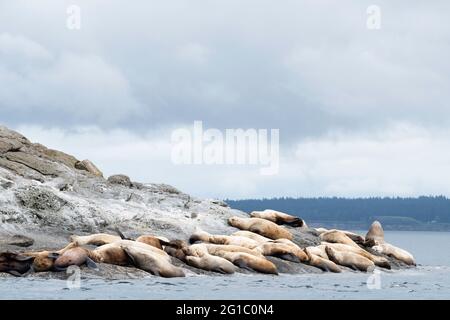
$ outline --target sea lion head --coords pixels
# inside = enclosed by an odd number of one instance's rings
[[[372,247],[379,244],[384,243],[384,231],[380,222],[378,221],[374,221],[370,227],[366,235],[364,245],[368,247]]]
[[[70,249],[65,252],[55,260],[54,265],[55,269],[62,269],[72,265],[80,265],[86,262],[87,258],[88,258],[88,254],[86,250],[80,247],[76,247],[71,249]]]
[[[228,218],[228,224],[232,226],[236,226],[240,224],[242,220],[241,218],[235,216]]]
[[[20,275],[25,273],[30,270],[34,257],[26,256],[17,253],[11,252],[2,252],[0,255],[0,272],[8,272],[14,275]]]

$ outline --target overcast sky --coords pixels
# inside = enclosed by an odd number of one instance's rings
[[[92,0],[0,1],[0,122],[23,133],[32,140],[95,162],[106,174],[125,173],[138,181],[168,183],[197,196],[228,198],[287,196],[387,196],[450,195],[450,38],[450,1],[394,1],[206,0],[134,1]],[[202,120],[205,128],[280,129],[280,169],[277,175],[263,176],[256,166],[222,165],[174,165],[171,160],[171,134],[174,129],[193,126],[194,120]],[[74,3],[81,9],[81,30],[67,29],[67,8]],[[381,30],[367,29],[367,7],[375,4],[381,9]]]

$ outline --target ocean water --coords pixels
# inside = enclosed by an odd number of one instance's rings
[[[386,231],[385,236],[386,240],[413,253],[418,264],[416,268],[394,271],[378,269],[373,273],[367,274],[354,272],[292,275],[282,274],[278,276],[238,274],[225,276],[191,276],[184,278],[167,279],[155,277],[145,279],[120,281],[92,280],[81,280],[80,286],[74,288],[64,280],[50,280],[27,278],[0,278],[0,299],[202,299],[366,299],[450,299],[450,232],[408,232]]]

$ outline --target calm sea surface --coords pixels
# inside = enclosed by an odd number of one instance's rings
[[[417,268],[398,271],[381,270],[371,274],[347,272],[340,274],[313,274],[269,276],[265,275],[197,276],[174,279],[165,279],[156,277],[140,280],[112,281],[98,280],[81,280],[80,289],[69,289],[65,280],[48,280],[28,278],[0,278],[0,299],[425,299],[450,299],[450,232],[409,232],[387,231],[385,237],[387,241],[413,253],[419,265]]]

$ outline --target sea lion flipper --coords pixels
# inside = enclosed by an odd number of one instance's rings
[[[24,276],[22,274],[15,270],[9,270],[8,273],[16,277],[20,277]]]
[[[91,258],[87,257],[86,260],[86,265],[88,268],[97,270],[99,269],[98,266]]]
[[[48,258],[55,259],[57,259],[60,255],[60,254],[56,252],[52,252],[48,254]]]
[[[33,256],[17,255],[15,258],[15,260],[23,262],[21,261],[28,261],[32,259],[34,259],[34,257]]]

